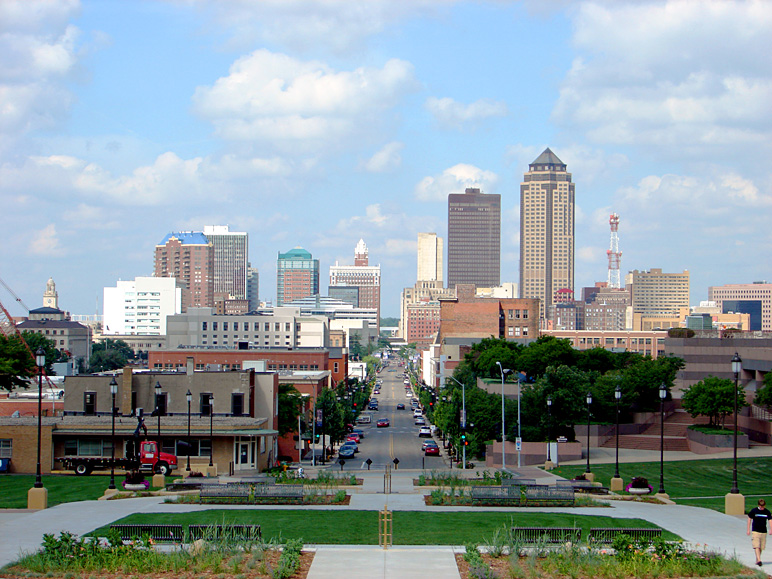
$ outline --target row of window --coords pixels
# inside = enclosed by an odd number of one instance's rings
[[[227,322],[221,322],[222,331],[229,331],[229,323],[233,331],[239,331],[240,325],[243,329],[243,331],[249,331],[250,322],[237,322],[239,321]],[[214,321],[211,324],[211,331],[218,331],[220,322]],[[273,322],[275,332],[281,331],[282,322]],[[291,331],[291,327],[292,322],[284,322],[284,331],[287,332]],[[209,322],[203,320],[202,325],[202,331],[208,331]],[[253,331],[260,331],[260,322],[253,322]],[[263,327],[266,332],[270,331],[271,322],[264,322]],[[300,326],[298,323],[296,330],[300,332]]]

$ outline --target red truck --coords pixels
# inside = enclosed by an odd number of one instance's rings
[[[77,475],[88,475],[94,470],[110,469],[111,465],[117,468],[128,470],[138,470],[167,475],[177,468],[177,459],[175,455],[159,451],[159,444],[155,441],[143,441],[139,443],[138,457],[117,458],[113,460],[109,457],[97,457],[67,456],[55,459],[63,464],[63,468],[74,471]]]

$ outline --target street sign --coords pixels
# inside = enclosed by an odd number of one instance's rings
[[[522,441],[521,437],[517,437],[516,440],[516,449],[517,451],[521,451],[522,447]]]

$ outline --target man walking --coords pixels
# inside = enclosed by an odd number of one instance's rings
[[[758,566],[762,566],[761,555],[766,545],[766,536],[768,532],[768,522],[772,517],[772,513],[766,507],[765,499],[758,499],[758,506],[753,508],[748,514],[747,534],[752,536],[752,543]]]

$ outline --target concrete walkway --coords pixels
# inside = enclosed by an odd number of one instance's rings
[[[297,509],[297,506],[256,506],[252,507],[190,504],[180,505],[165,503],[162,497],[112,501],[93,501],[63,504],[43,511],[0,510],[0,566],[15,560],[23,552],[39,549],[43,533],[58,533],[63,530],[81,535],[135,512],[175,513],[212,509]],[[407,579],[433,577],[451,579],[458,576],[453,552],[462,552],[462,547],[444,546],[395,546],[385,551],[373,546],[345,546],[317,545],[315,558],[308,579],[375,577]],[[609,509],[576,508],[569,511],[578,515],[598,515],[619,518],[642,518],[677,534],[693,545],[703,545],[737,557],[745,565],[754,566],[755,560],[746,531],[746,518],[729,516],[710,510],[678,505],[662,505],[611,500]],[[391,493],[384,494],[384,472],[363,471],[356,474],[364,480],[364,485],[351,491],[351,501],[349,506],[310,506],[301,508],[308,510],[382,510],[386,505],[390,510],[437,512],[482,510],[474,507],[438,507],[425,505],[423,499],[426,490],[413,486],[413,478],[418,477],[421,471],[392,470]],[[541,478],[546,484],[554,476],[532,467],[520,469],[525,478]],[[513,508],[501,507],[484,510],[510,512],[556,512],[550,508]],[[772,572],[772,552],[763,558],[765,571]],[[749,509],[755,500],[745,499]],[[598,463],[606,453],[598,453]]]

